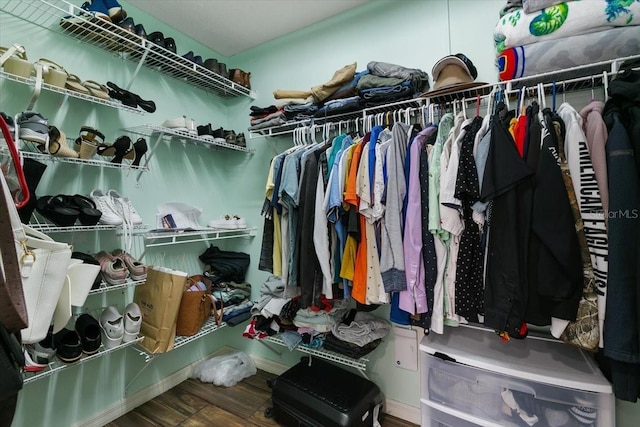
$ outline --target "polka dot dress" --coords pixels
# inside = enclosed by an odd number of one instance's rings
[[[483,314],[484,301],[483,292],[483,259],[481,247],[481,237],[482,231],[472,218],[472,205],[479,200],[479,188],[478,175],[473,154],[474,139],[482,124],[482,117],[477,117],[466,127],[466,133],[462,141],[458,173],[456,182],[455,197],[461,200],[463,219],[465,228],[460,237],[460,245],[457,264],[455,283],[455,302],[456,314],[465,318],[471,322],[478,322],[478,314]]]

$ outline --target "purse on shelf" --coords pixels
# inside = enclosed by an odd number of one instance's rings
[[[28,325],[21,329],[23,343],[37,343],[45,338],[52,320],[54,312],[64,284],[71,256],[71,246],[65,243],[57,242],[48,236],[21,223],[17,210],[6,182],[3,175],[0,179],[7,213],[2,216],[2,221],[7,221],[12,231],[2,234],[13,237],[20,273],[21,284],[27,313]]]
[[[185,336],[190,336],[194,335],[199,331],[215,309],[211,293],[212,282],[203,275],[193,275],[188,278],[185,287],[180,304],[176,327],[176,335]]]

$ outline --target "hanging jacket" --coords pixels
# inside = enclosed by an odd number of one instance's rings
[[[617,97],[612,97],[605,106],[604,117],[609,133],[606,148],[609,177],[609,220],[608,224],[609,238],[609,264],[607,288],[607,304],[609,308],[604,325],[604,354],[611,366],[611,377],[616,398],[633,402],[637,400],[640,383],[640,291],[640,274],[638,273],[640,237],[640,227],[638,215],[640,208],[638,169],[632,143],[623,121],[624,113],[619,103]]]
[[[481,193],[481,201],[492,201],[489,220],[490,228],[486,268],[486,279],[484,295],[485,305],[485,315],[484,324],[500,332],[504,331],[514,337],[521,337],[527,304],[528,285],[524,265],[526,244],[530,230],[526,205],[530,205],[530,195],[523,197],[522,190],[531,185],[532,171],[520,156],[510,134],[497,116],[491,122],[491,138]],[[526,213],[523,219],[522,212]]]

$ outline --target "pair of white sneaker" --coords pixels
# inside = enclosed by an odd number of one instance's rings
[[[222,215],[219,219],[215,219],[208,222],[207,226],[212,228],[227,229],[243,229],[247,228],[247,224],[244,218],[242,218],[236,215]]]
[[[120,225],[124,223],[131,225],[140,225],[144,222],[134,207],[130,199],[121,195],[114,189],[109,190],[106,194],[100,189],[94,189],[89,195],[96,205],[96,208],[102,212],[99,223],[109,225]]]
[[[106,349],[113,348],[123,343],[134,341],[138,336],[142,322],[142,315],[139,306],[135,303],[129,303],[121,315],[116,306],[109,306],[103,311],[100,317],[100,323],[102,334],[102,343]]]

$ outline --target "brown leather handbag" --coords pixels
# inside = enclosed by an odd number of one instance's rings
[[[178,314],[176,328],[176,335],[185,336],[191,336],[197,333],[212,314],[214,307],[211,292],[212,283],[209,279],[202,275],[193,275],[188,278],[185,285],[185,290],[182,297]],[[206,291],[192,291],[188,289],[198,282],[203,282],[206,286]]]
[[[229,79],[249,89],[251,89],[250,81],[250,77],[251,73],[250,72],[246,72],[240,69],[230,69],[229,72]]]

